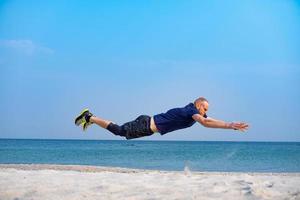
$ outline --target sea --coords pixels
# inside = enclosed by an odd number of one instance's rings
[[[0,139],[0,164],[51,164],[74,165],[90,165],[112,167],[174,171],[183,171],[187,169],[190,171],[215,172],[300,172],[300,142],[222,142],[200,141],[154,141],[128,140],[59,140],[37,139]]]

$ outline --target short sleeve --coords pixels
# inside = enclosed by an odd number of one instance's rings
[[[193,106],[194,107],[190,107],[188,110],[188,116],[191,117],[195,114],[199,114],[199,111]]]

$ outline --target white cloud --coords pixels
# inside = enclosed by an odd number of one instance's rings
[[[54,50],[50,49],[50,48],[39,45],[30,40],[0,40],[0,47],[8,49],[14,51],[18,53],[24,54],[29,56],[37,54],[53,54],[54,52]]]

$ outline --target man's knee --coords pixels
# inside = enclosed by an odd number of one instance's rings
[[[126,136],[126,132],[123,127],[113,123],[110,123],[107,128],[107,130],[108,130],[114,134],[117,135],[122,136]]]

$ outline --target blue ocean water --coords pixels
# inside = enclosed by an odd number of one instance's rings
[[[16,164],[25,163],[61,164],[88,165],[107,166],[148,169],[171,170],[182,171],[186,166],[192,171],[211,171],[234,172],[300,172],[300,143],[249,142],[209,142],[187,141],[145,141],[135,140],[127,141],[123,140],[119,141],[101,140],[46,140],[0,139],[0,163],[5,164],[12,163]]]

